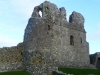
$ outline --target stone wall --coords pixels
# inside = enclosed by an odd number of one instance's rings
[[[24,39],[23,43],[20,43],[16,46],[10,47],[6,47],[0,48],[0,72],[11,71],[25,70],[33,75],[67,75],[58,71],[58,67],[80,68],[94,68],[94,70],[96,65],[96,68],[100,69],[100,53],[97,53],[90,55],[90,60],[89,57],[89,44],[86,40],[86,32],[84,28],[84,18],[80,13],[73,11],[69,18],[69,22],[67,21],[66,16],[66,11],[64,7],[58,8],[55,4],[48,2],[50,1],[45,1],[45,2],[35,7],[31,17],[29,20],[25,30]],[[42,16],[40,16],[39,11],[41,11],[42,12]],[[91,64],[93,65],[90,65]]]
[[[58,8],[55,4],[48,2],[50,1],[45,1],[45,2],[35,7],[31,17],[29,20],[25,30],[24,39],[23,43],[20,43],[16,46],[10,47],[6,47],[0,48],[0,72],[11,71],[25,70],[33,75],[67,75],[59,72],[58,71],[58,67],[80,68],[95,68],[95,65],[99,70],[100,68],[100,53],[98,53],[94,55],[90,55],[90,61],[89,58],[89,44],[86,40],[86,32],[84,28],[84,18],[80,13],[73,11],[69,18],[69,22],[67,21],[66,16],[66,11],[64,7]],[[40,16],[39,11],[43,12],[42,13],[42,16]],[[90,65],[90,63],[92,64],[94,65]]]
[[[13,71],[18,70],[16,71],[23,70],[24,69],[22,57],[23,51],[23,43],[21,43],[16,46],[10,47],[6,47],[0,48],[0,72],[11,71]]]
[[[95,65],[97,69],[100,69],[100,52],[96,52],[95,54],[91,54],[90,57],[90,64]]]
[[[89,56],[88,43],[86,41],[86,34],[84,32],[80,31],[79,31],[65,27],[57,25],[56,25],[54,26],[53,27],[53,36],[54,34],[53,42],[53,46],[54,50],[51,52],[53,59],[55,56],[55,59],[59,59],[56,61],[59,63],[59,67],[66,67],[70,66],[71,68],[71,66],[76,67],[84,67],[89,65]],[[70,36],[73,36],[73,45],[70,45]],[[55,54],[56,56],[53,55]]]

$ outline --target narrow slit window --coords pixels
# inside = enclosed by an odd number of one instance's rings
[[[74,45],[74,38],[71,34],[70,39],[70,45]]]
[[[50,30],[50,25],[48,25],[48,30]]]
[[[80,40],[82,45],[82,38]]]

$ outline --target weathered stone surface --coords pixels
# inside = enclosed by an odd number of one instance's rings
[[[54,66],[53,62],[54,64],[54,60],[52,60],[52,57],[50,60],[50,56],[49,52],[36,50],[30,50],[26,52],[25,53],[27,54],[24,54],[28,56],[23,60],[27,62],[24,62],[26,66],[25,66],[27,71],[34,75],[41,75],[42,74],[51,75],[52,71],[53,70],[57,71],[58,68],[55,66]]]
[[[46,1],[44,2],[38,6],[35,7],[31,17],[29,20],[25,30],[24,39],[23,43],[20,43],[16,46],[12,47],[8,47],[0,48],[0,72],[7,71],[22,70],[24,69],[33,75],[52,75],[53,72],[53,75],[67,75],[59,72],[58,71],[58,67],[80,68],[91,68],[95,69],[95,65],[99,70],[100,68],[100,53],[97,53],[93,55],[90,55],[90,61],[89,58],[89,44],[86,40],[86,33],[84,27],[84,17],[79,13],[74,11],[70,16],[69,21],[70,22],[67,22],[66,17],[66,11],[64,7],[58,9],[58,8],[55,4],[48,2],[50,1]],[[42,12],[42,16],[41,17],[39,13],[40,11]],[[94,65],[90,65],[90,63],[92,64]]]
[[[70,14],[69,22],[73,23],[80,24],[84,25],[84,18],[80,13],[73,11],[71,15]]]
[[[27,71],[35,75],[45,74],[48,75],[47,73],[52,73],[52,71],[57,70],[57,67],[66,67],[83,68],[89,68],[89,63],[90,65],[89,58],[89,45],[87,41],[86,40],[86,33],[84,27],[84,19],[82,15],[74,11],[70,17],[70,22],[67,22],[66,17],[66,11],[64,7],[63,7],[59,9],[58,8],[55,4],[48,2],[50,1],[45,1],[44,3],[40,4],[40,5],[35,7],[31,17],[28,22],[27,26],[25,30],[24,39],[24,62],[26,71]],[[43,12],[42,13],[42,17],[39,16],[39,11]],[[45,68],[46,70],[48,68],[49,70],[45,72]],[[40,55],[37,57],[35,56]],[[43,63],[44,61],[45,63],[45,64]],[[35,64],[39,63],[38,64],[38,65]],[[52,67],[52,69],[49,68]],[[37,55],[36,53],[37,51]]]
[[[53,75],[69,75],[71,74],[66,74],[62,72],[57,71],[53,71],[52,74]]]
[[[78,25],[76,26],[78,30],[85,31],[84,28],[84,18],[80,13],[73,11],[69,18],[69,22],[75,24],[73,25]]]
[[[91,64],[95,65],[97,69],[100,69],[100,52],[96,52],[98,53],[92,54],[90,56],[90,64]]]
[[[0,72],[11,71],[19,70],[23,70],[24,68],[22,60],[23,60],[22,56],[23,52],[23,43],[22,43],[18,44],[18,46],[8,47],[6,47],[0,48]]]

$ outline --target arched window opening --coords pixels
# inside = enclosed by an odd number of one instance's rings
[[[80,38],[81,43],[82,45],[82,38]]]
[[[39,13],[40,17],[42,17],[42,12],[40,10]]]
[[[46,10],[50,8],[48,7],[46,7]]]
[[[71,34],[70,39],[70,45],[74,45],[74,38]]]
[[[96,64],[96,68],[99,69],[100,69],[100,58],[99,56],[97,63]]]

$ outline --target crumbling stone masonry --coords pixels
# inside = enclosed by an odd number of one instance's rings
[[[23,43],[21,43],[16,46],[10,47],[6,47],[0,48],[0,72],[11,71],[17,71],[25,69],[24,68],[23,62],[21,61],[23,61],[22,57],[23,51]]]
[[[46,1],[44,2],[38,6],[35,7],[31,17],[28,22],[27,26],[25,30],[24,39],[23,44],[24,42],[24,62],[26,71],[30,72],[31,74],[38,75],[44,74],[49,75],[51,75],[51,73],[53,70],[57,70],[57,67],[71,67],[84,68],[88,68],[90,67],[89,52],[89,45],[87,41],[86,40],[86,32],[84,28],[84,18],[81,14],[74,11],[72,13],[69,18],[69,22],[67,21],[66,16],[66,11],[64,7],[58,9],[58,8],[55,4],[48,2],[50,1]],[[42,13],[42,16],[40,16],[39,11],[43,12]]]
[[[58,8],[55,4],[48,2],[50,1],[46,1],[44,2],[38,6],[35,7],[31,16],[29,20],[25,30],[23,43],[19,43],[17,46],[0,48],[0,72],[9,71],[21,70],[25,70],[31,74],[34,75],[67,75],[58,71],[58,67],[81,68],[94,68],[96,67],[92,66],[95,65],[97,68],[100,68],[100,64],[96,65],[95,64],[95,62],[90,62],[91,61],[92,61],[91,55],[89,59],[89,45],[87,41],[86,40],[86,32],[84,28],[84,18],[80,13],[73,11],[69,18],[69,22],[67,21],[66,14],[67,16],[66,11],[64,7]],[[42,13],[42,16],[40,16],[39,11],[43,12]],[[99,60],[100,60],[98,57],[98,63],[100,63]],[[92,63],[93,65],[91,65],[89,64]],[[96,58],[95,60],[97,60]],[[93,59],[94,61],[94,58]]]
[[[95,65],[97,69],[100,69],[100,52],[96,52],[95,54],[91,54],[90,57],[90,64]]]

